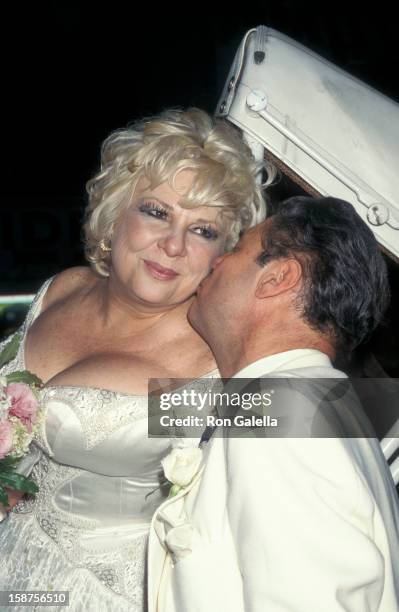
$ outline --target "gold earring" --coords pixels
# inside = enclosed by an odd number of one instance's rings
[[[104,239],[102,239],[99,244],[101,251],[106,252],[110,252],[112,250],[111,247],[107,247],[105,244],[105,243]]]

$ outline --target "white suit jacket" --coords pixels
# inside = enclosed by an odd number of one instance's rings
[[[394,485],[377,440],[330,438],[237,439],[213,437],[205,448],[205,465],[188,487],[161,505],[153,517],[150,533],[148,557],[148,584],[149,612],[396,612],[399,608],[399,524],[398,501]],[[315,350],[295,350],[262,359],[238,373],[236,377],[257,378],[267,374],[288,377],[328,378],[345,376],[333,369],[327,356]]]

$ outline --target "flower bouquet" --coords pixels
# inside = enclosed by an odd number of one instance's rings
[[[29,478],[17,473],[17,466],[20,461],[28,452],[31,441],[40,424],[42,415],[37,396],[38,389],[43,386],[42,381],[35,375],[25,370],[13,372],[0,377],[0,503],[7,507],[9,502],[6,487],[14,490],[32,494],[38,491],[37,485]],[[21,341],[21,334],[15,334],[12,339],[3,349],[0,354],[0,369],[15,358]]]

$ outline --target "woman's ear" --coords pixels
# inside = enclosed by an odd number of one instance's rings
[[[255,296],[259,299],[276,296],[287,291],[290,291],[300,283],[302,278],[302,266],[298,260],[292,258],[288,259],[278,259],[268,262],[259,278],[255,292]]]

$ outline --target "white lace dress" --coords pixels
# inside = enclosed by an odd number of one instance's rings
[[[25,463],[34,463],[32,474],[40,489],[34,498],[20,502],[0,525],[0,590],[69,590],[70,604],[68,609],[74,612],[143,612],[146,608],[146,549],[150,520],[157,506],[163,501],[165,493],[159,490],[146,498],[159,484],[160,460],[170,451],[170,439],[148,439],[147,434],[147,398],[96,388],[59,386],[44,388],[41,392],[41,403],[46,413],[42,429],[32,445],[32,453]],[[42,286],[33,303],[21,330],[24,340],[27,330],[40,311],[42,300],[51,279]],[[0,374],[25,368],[22,340],[18,355]],[[29,610],[22,606],[2,609],[17,610]]]

